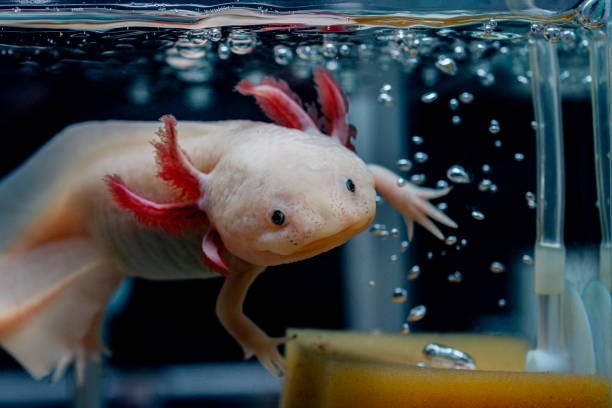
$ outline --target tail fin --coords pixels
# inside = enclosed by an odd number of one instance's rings
[[[91,241],[85,238],[71,238],[51,242],[14,257],[0,260],[0,343],[35,378],[44,377],[56,369],[54,377],[60,375],[66,366],[77,359],[77,374],[87,355],[95,357],[103,347],[99,334],[104,310],[110,297],[121,281],[122,275],[103,261],[102,257]]]

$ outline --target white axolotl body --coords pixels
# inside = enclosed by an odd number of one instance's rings
[[[441,237],[441,233],[424,214],[453,227],[454,223],[425,200],[449,192],[396,184],[397,176],[385,169],[364,163],[351,149],[346,125],[327,125],[346,134],[343,143],[337,137],[328,137],[306,120],[295,129],[272,114],[261,98],[273,104],[289,94],[288,88],[276,88],[271,95],[257,95],[264,85],[240,92],[255,94],[265,111],[281,126],[251,121],[200,122],[177,122],[170,116],[163,117],[164,126],[158,130],[159,140],[150,146],[160,122],[137,122],[115,121],[81,123],[66,128],[0,184],[1,227],[0,232],[0,343],[36,378],[54,372],[57,377],[74,358],[80,371],[87,356],[96,357],[103,346],[99,336],[105,304],[126,275],[158,280],[204,278],[225,275],[225,281],[217,302],[217,314],[224,326],[242,346],[247,356],[255,354],[270,371],[280,374],[285,364],[276,347],[287,339],[270,338],[242,313],[242,304],[250,284],[265,267],[298,261],[334,248],[366,228],[374,218],[376,189],[405,215],[411,236],[413,219]],[[296,106],[280,104],[279,112],[289,115],[303,114]],[[326,118],[345,121],[346,108],[337,102],[340,112]]]

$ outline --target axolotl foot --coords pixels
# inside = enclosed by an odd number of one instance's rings
[[[245,360],[251,358],[252,356],[256,356],[261,364],[272,373],[277,376],[282,377],[287,371],[287,366],[286,361],[277,348],[291,339],[286,337],[278,338],[269,337],[265,335],[247,346],[243,346],[243,350],[245,355]]]
[[[403,216],[407,227],[409,240],[413,238],[414,224],[415,221],[432,233],[432,234],[443,241],[444,235],[439,229],[427,216],[445,225],[453,228],[457,228],[457,224],[449,217],[437,208],[427,201],[447,195],[451,188],[435,189],[419,187],[408,182],[400,178],[395,174],[386,168],[376,165],[369,165],[368,167],[374,176],[376,188]]]

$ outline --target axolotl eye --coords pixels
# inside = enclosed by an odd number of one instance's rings
[[[282,211],[277,209],[278,210],[274,210],[271,216],[271,222],[277,226],[281,226],[285,221],[285,215]]]
[[[345,184],[348,191],[352,193],[353,193],[356,191],[356,187],[354,183],[351,178],[346,178],[345,180]]]

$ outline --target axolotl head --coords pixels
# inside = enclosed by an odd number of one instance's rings
[[[367,227],[375,215],[376,196],[373,177],[363,161],[358,156],[332,139],[323,135],[314,135],[269,124],[262,124],[249,130],[231,150],[222,157],[211,174],[207,210],[211,223],[218,232],[226,249],[234,255],[250,263],[267,266],[293,262],[311,257],[340,245]]]

